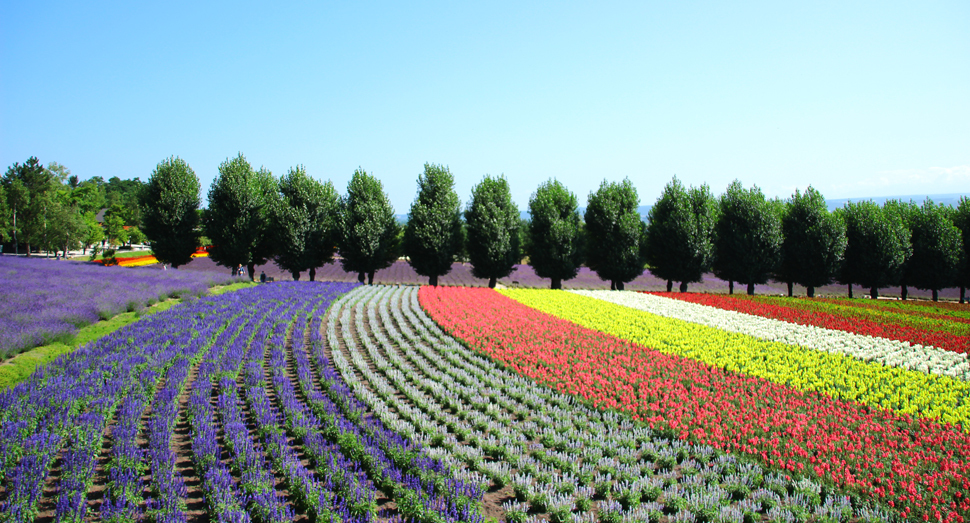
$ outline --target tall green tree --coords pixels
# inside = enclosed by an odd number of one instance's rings
[[[338,239],[339,195],[330,181],[323,183],[308,176],[304,167],[299,164],[278,180],[279,196],[272,211],[273,236],[276,240],[275,255],[274,259],[279,267],[291,273],[295,281],[299,280],[301,271],[309,271],[310,280],[315,281],[316,268],[332,262]]]
[[[418,194],[410,209],[403,242],[404,252],[410,264],[418,274],[429,277],[429,285],[437,286],[439,277],[448,274],[462,245],[462,233],[460,201],[454,189],[454,178],[446,166],[425,163],[423,172],[418,179]]]
[[[894,221],[899,221],[903,226],[902,232],[906,238],[906,242],[909,247],[901,270],[895,283],[900,286],[901,296],[901,300],[906,300],[908,296],[908,288],[912,283],[911,262],[913,251],[913,245],[912,232],[917,220],[920,211],[917,205],[913,201],[905,202],[898,200],[887,200],[883,205],[883,209],[888,215],[892,216]]]
[[[26,244],[28,256],[32,245],[44,244],[48,229],[48,217],[53,208],[53,202],[58,183],[57,176],[42,165],[36,157],[31,157],[23,164],[15,163],[7,169],[2,182],[8,195],[8,204],[11,208],[14,243],[22,242]]]
[[[636,189],[628,178],[619,183],[603,181],[595,193],[590,193],[585,214],[587,251],[586,256],[587,265],[603,280],[611,282],[611,288],[623,291],[624,284],[643,274],[646,262],[645,257],[644,239],[646,228],[638,212],[639,200]]]
[[[953,223],[961,232],[961,238],[963,246],[961,253],[961,262],[957,277],[956,282],[960,290],[960,303],[966,303],[966,288],[970,286],[970,198],[962,196],[956,209],[953,214]]]
[[[909,284],[923,290],[932,290],[932,301],[938,301],[938,290],[956,285],[963,246],[960,230],[951,221],[949,207],[935,204],[927,197],[916,216],[911,230],[913,253],[909,262],[907,278]]]
[[[217,264],[234,269],[241,265],[247,268],[250,279],[255,279],[255,265],[265,263],[272,253],[270,231],[270,212],[277,185],[270,172],[264,169],[256,172],[241,153],[236,158],[228,159],[219,166],[219,174],[210,187],[208,194],[209,207],[204,214],[203,223],[204,234],[213,242],[209,255]]]
[[[530,219],[528,226],[526,249],[530,265],[539,277],[551,279],[551,289],[562,289],[562,281],[574,278],[577,274],[583,261],[583,228],[578,209],[577,197],[556,179],[541,183],[529,200]]]
[[[755,186],[746,191],[739,181],[735,180],[721,197],[719,203],[720,211],[715,230],[715,255],[713,267],[714,275],[729,282],[730,293],[735,281],[747,285],[747,294],[754,295],[754,285],[766,283],[778,264],[782,238],[780,219],[771,202],[767,201],[759,188]]]
[[[201,186],[198,178],[186,161],[174,156],[161,161],[152,173],[140,197],[142,224],[142,231],[147,238],[154,254],[160,262],[171,264],[174,269],[190,262],[192,254],[198,246],[198,238],[200,195]]]
[[[339,252],[342,266],[346,271],[358,273],[358,280],[363,284],[365,275],[369,284],[373,283],[374,273],[378,270],[388,267],[398,258],[399,250],[398,239],[399,227],[394,216],[393,208],[379,180],[359,168],[355,172],[348,186],[347,195],[341,200]]]
[[[665,187],[663,192],[649,212],[644,245],[647,263],[651,274],[667,281],[667,292],[672,291],[672,281],[680,281],[680,292],[686,292],[689,283],[702,281],[702,275],[709,270],[713,257],[713,228],[716,221],[718,209],[716,201],[707,185],[687,190],[675,176]]]
[[[837,211],[846,226],[846,248],[838,281],[848,286],[848,295],[852,297],[852,285],[857,284],[869,290],[872,299],[878,298],[878,289],[890,286],[898,283],[911,249],[908,230],[899,216],[884,209],[869,200],[856,203],[850,202]]]
[[[829,212],[824,196],[810,185],[803,195],[798,189],[787,203],[785,212],[782,218],[782,228],[783,240],[781,250],[781,264],[789,266],[794,282],[806,287],[808,297],[814,297],[816,287],[832,283],[837,276],[843,260],[847,243],[844,224],[839,216]]]
[[[466,246],[474,277],[487,278],[489,287],[494,289],[498,278],[505,277],[512,273],[520,259],[519,230],[519,211],[512,201],[508,183],[504,176],[494,177],[486,175],[481,182],[473,187],[471,198],[464,213],[467,233]]]

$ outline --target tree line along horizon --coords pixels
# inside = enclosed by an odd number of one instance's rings
[[[889,200],[880,206],[870,201],[851,202],[830,213],[822,195],[811,186],[786,200],[766,198],[756,185],[746,190],[737,179],[717,198],[707,185],[686,187],[674,176],[643,221],[638,211],[639,197],[629,177],[620,182],[605,181],[589,195],[584,216],[580,216],[577,197],[555,178],[541,183],[528,200],[529,220],[521,219],[504,176],[483,176],[463,209],[448,166],[426,163],[417,180],[418,191],[405,224],[399,224],[381,182],[358,167],[341,197],[332,182],[315,180],[299,164],[277,179],[267,168],[254,169],[241,153],[221,164],[208,192],[209,208],[200,209],[200,181],[190,166],[176,155],[159,162],[147,181],[92,178],[82,182],[56,162],[44,167],[35,157],[9,167],[0,184],[0,241],[64,251],[109,240],[125,242],[147,241],[158,260],[176,267],[188,263],[203,237],[210,242],[209,255],[217,264],[233,269],[243,265],[253,280],[256,266],[272,260],[295,279],[339,258],[343,269],[372,284],[375,273],[403,256],[415,271],[435,286],[457,260],[470,262],[474,277],[486,279],[491,288],[525,259],[539,277],[550,279],[552,289],[559,289],[585,265],[618,291],[646,270],[684,292],[707,271],[728,282],[731,294],[737,281],[753,295],[755,285],[772,280],[787,284],[789,297],[798,283],[813,297],[816,288],[836,282],[848,286],[849,298],[856,284],[877,298],[880,287],[900,286],[904,300],[910,287],[931,291],[935,301],[941,288],[959,287],[961,304],[970,279],[970,199],[962,197],[956,207]],[[105,209],[103,227],[92,220],[95,209]]]

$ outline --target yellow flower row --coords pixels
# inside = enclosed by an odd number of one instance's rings
[[[664,317],[568,292],[546,290],[512,289],[499,292],[526,305],[561,318],[669,354],[680,356],[732,371],[786,385],[797,389],[815,391],[841,399],[950,423],[959,423],[967,430],[970,426],[970,383],[948,377],[897,368],[797,346],[763,340],[747,335],[726,332],[715,328]]]

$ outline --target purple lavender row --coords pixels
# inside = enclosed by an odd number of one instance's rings
[[[256,446],[251,438],[240,408],[236,382],[247,348],[261,329],[250,328],[248,336],[238,336],[229,345],[220,363],[218,374],[218,414],[222,422],[225,443],[232,456],[230,466],[240,478],[239,487],[243,493],[243,502],[252,520],[265,523],[281,523],[293,520],[294,513],[275,489],[275,478],[260,448]],[[255,312],[251,325],[264,325],[268,319],[278,315],[280,304],[276,302]]]
[[[126,521],[141,518],[141,506],[145,501],[143,494],[144,484],[141,478],[148,469],[150,461],[146,461],[146,453],[138,445],[137,438],[141,430],[140,420],[154,392],[154,380],[150,389],[145,381],[139,380],[134,383],[129,397],[120,412],[118,422],[113,432],[113,458],[109,467],[107,496],[101,508],[101,518],[105,521]],[[171,362],[172,381],[178,381],[177,389],[181,389],[181,383],[187,375],[189,366],[207,349],[209,354],[219,352],[221,343],[238,331],[243,323],[238,319],[230,320],[230,309],[224,308],[206,319],[214,325],[230,325],[221,332],[211,330],[207,336],[195,336],[181,343],[170,344],[166,349],[181,349],[164,355],[162,361]],[[175,510],[156,514],[166,519],[184,519],[184,513],[181,508],[180,498],[172,499],[170,495],[185,491],[176,483],[170,487],[167,497],[161,498],[161,504]],[[168,436],[169,443],[172,435],[170,430]],[[156,503],[152,503],[151,508],[156,509]]]
[[[247,352],[243,375],[245,397],[261,438],[263,447],[286,479],[299,511],[308,513],[317,521],[343,521],[364,523],[369,520],[352,516],[348,507],[321,484],[311,471],[305,467],[289,444],[278,413],[266,393],[263,364],[267,345],[285,342],[285,331],[291,311],[287,310],[277,316],[279,322],[271,329],[264,329],[253,342]],[[292,294],[302,290],[311,294],[323,292],[334,294],[348,291],[354,285],[302,286],[298,284],[274,284],[280,293],[290,291],[291,303],[307,302],[293,298]]]
[[[280,325],[270,346],[270,364],[273,386],[281,405],[287,430],[299,440],[317,467],[318,476],[324,478],[327,490],[331,491],[338,495],[354,516],[370,521],[376,514],[376,489],[367,481],[366,473],[357,461],[346,458],[341,451],[340,445],[335,445],[328,441],[319,431],[320,424],[315,415],[307,409],[297,398],[291,381],[285,370],[287,365],[285,352],[282,348],[287,325]],[[302,350],[306,322],[303,314],[297,317],[292,333],[293,351]]]
[[[189,400],[188,416],[192,430],[192,451],[197,472],[202,480],[203,496],[214,521],[251,521],[244,509],[243,503],[228,469],[221,461],[221,455],[214,415],[211,405],[212,383],[212,376],[215,366],[211,361],[205,361],[199,366],[198,375]]]
[[[173,354],[171,358],[173,362],[166,375],[164,386],[156,394],[147,428],[149,441],[148,460],[151,473],[151,496],[146,502],[146,517],[157,522],[181,523],[187,520],[186,511],[187,490],[184,480],[176,470],[177,456],[170,446],[179,411],[179,398],[185,388],[190,369],[195,364],[195,357],[191,361],[182,354]],[[216,338],[208,351],[217,350],[244,329],[248,319],[239,313],[240,308],[245,310],[246,294],[237,294],[221,298],[232,302],[232,306],[224,308],[220,317],[236,314],[228,323],[227,327]]]
[[[327,394],[321,394],[314,386],[308,358],[296,358],[297,374],[313,411],[320,418],[316,423],[339,433],[337,440],[349,456],[361,455],[361,462],[382,489],[393,492],[404,515],[416,520],[483,521],[483,517],[478,513],[477,504],[483,494],[476,485],[466,484],[453,478],[450,469],[441,462],[426,455],[421,448],[400,435],[388,429],[376,417],[364,416],[368,409],[346,385],[324,355],[320,330],[315,319],[309,330],[321,377],[320,384]],[[294,355],[305,354],[301,339],[299,350],[294,347]]]

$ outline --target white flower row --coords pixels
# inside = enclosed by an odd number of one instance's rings
[[[880,363],[884,365],[955,378],[970,382],[970,362],[967,355],[933,347],[813,326],[804,325],[648,294],[626,291],[605,291],[571,290],[571,292],[643,311],[660,316],[712,327],[730,332],[753,336],[760,339],[793,345]]]

